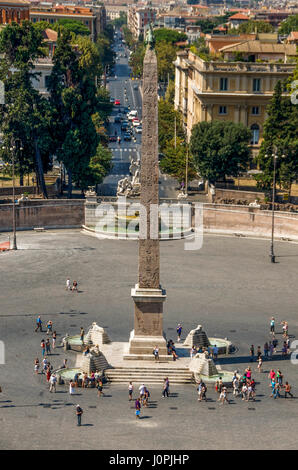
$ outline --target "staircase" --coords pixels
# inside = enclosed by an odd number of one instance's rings
[[[195,383],[193,373],[186,368],[177,367],[173,368],[165,367],[118,367],[105,370],[105,376],[108,381],[112,383],[127,384],[131,381],[132,383],[156,384],[163,384],[165,378],[168,377],[170,384],[188,384]]]

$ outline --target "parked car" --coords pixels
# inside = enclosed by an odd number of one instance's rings
[[[110,99],[110,103],[113,103],[114,105],[115,99],[111,97]]]
[[[117,116],[114,118],[114,123],[121,123],[121,117]]]
[[[137,119],[135,119],[132,123],[134,127],[139,127],[140,125],[140,121]]]
[[[142,133],[142,126],[141,125],[135,128],[135,132],[139,134],[140,133]]]
[[[131,137],[130,133],[125,133],[123,137],[123,140],[126,141],[131,141]]]

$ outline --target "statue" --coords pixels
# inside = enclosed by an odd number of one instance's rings
[[[154,33],[152,27],[152,25],[151,22],[147,31],[145,40],[145,44],[149,46],[150,49],[154,49],[155,45],[155,40]]]

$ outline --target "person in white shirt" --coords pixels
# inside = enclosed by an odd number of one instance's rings
[[[66,290],[71,290],[71,282],[69,278],[67,278],[66,283]]]
[[[52,374],[50,378],[50,390],[48,391],[52,392],[52,391],[56,392],[56,388],[57,378],[55,374]]]

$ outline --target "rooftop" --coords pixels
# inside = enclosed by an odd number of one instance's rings
[[[277,53],[284,54],[292,56],[296,56],[296,46],[289,44],[284,44],[264,43],[260,41],[256,40],[249,40],[251,41],[246,41],[238,43],[233,45],[228,45],[223,47],[218,51],[223,52],[233,52],[254,53]]]

